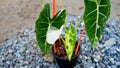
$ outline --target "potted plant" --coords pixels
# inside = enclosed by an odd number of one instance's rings
[[[82,40],[82,36],[83,36],[85,29],[91,44],[93,48],[95,47],[100,39],[101,36],[104,29],[105,24],[109,17],[110,13],[110,9],[111,5],[110,4],[110,0],[84,0],[85,8],[84,14],[81,20],[81,22],[83,18],[84,19],[85,27],[84,27],[81,35],[78,41],[76,39],[76,32],[77,28],[75,28],[71,23],[70,28],[67,28],[66,25],[66,10],[64,9],[61,10],[56,13],[56,8],[57,7],[53,6],[54,11],[53,12],[53,18],[50,17],[50,5],[47,3],[44,7],[42,11],[41,10],[40,15],[35,24],[35,28],[36,36],[37,41],[40,48],[43,53],[46,54],[52,49],[53,55],[60,68],[64,67],[65,68],[73,68],[76,63],[80,50],[80,41]],[[63,30],[64,28],[64,36],[60,36]],[[54,6],[56,3],[54,1],[56,0],[53,0],[53,2]],[[80,24],[79,22],[78,26]]]

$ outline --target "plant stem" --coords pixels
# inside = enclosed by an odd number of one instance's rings
[[[62,8],[64,8],[63,1],[64,0],[60,0],[60,4]]]
[[[56,0],[52,0],[52,16],[54,17],[56,14]],[[57,50],[56,52],[57,48],[56,50],[56,46],[55,42],[53,46],[54,48],[54,54],[56,54]],[[60,36],[59,39],[60,41]]]
[[[56,44],[54,42],[54,53],[55,55],[57,51],[56,50]]]
[[[60,35],[58,39],[60,43],[61,46],[61,41],[60,37],[61,39]]]
[[[81,16],[80,20],[76,27],[76,32],[77,30],[81,24],[83,20],[83,16]]]
[[[54,17],[56,14],[56,0],[51,0],[53,1],[52,4],[52,16]]]
[[[43,9],[44,6],[44,0],[40,0],[40,3]]]
[[[82,35],[81,33],[79,40],[78,41],[77,47],[75,51],[75,55],[77,55],[80,45],[80,44],[82,40],[82,38],[84,34],[85,30],[85,25],[82,31]]]

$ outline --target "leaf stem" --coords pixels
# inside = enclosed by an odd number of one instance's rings
[[[54,17],[56,14],[56,0],[51,0],[53,1],[52,4],[52,16]]]
[[[61,39],[60,35],[58,39],[60,43],[61,46]]]
[[[40,0],[40,3],[43,9],[45,2],[44,4],[44,0]]]
[[[76,27],[76,32],[77,30],[81,24],[83,20],[83,16],[81,16],[80,20]]]
[[[60,0],[60,4],[62,8],[64,8],[63,1],[64,0]]]
[[[54,54],[56,54],[57,50],[56,48],[56,44],[55,42],[53,48],[54,46]]]
[[[80,44],[82,40],[82,38],[84,34],[86,27],[85,29],[85,25],[84,28],[82,30],[82,34],[81,34],[79,39],[78,42],[77,47],[75,51],[75,55],[79,54],[78,53],[78,49],[79,51]]]

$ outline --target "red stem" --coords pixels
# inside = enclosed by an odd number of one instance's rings
[[[53,1],[52,6],[52,12],[53,18],[56,14],[56,0],[51,0]]]
[[[56,14],[56,0],[52,0],[52,16],[54,17]],[[53,50],[54,48],[54,53],[55,55],[57,51],[56,50],[56,45],[55,42],[53,48],[54,46]],[[60,37],[59,38],[60,40]]]
[[[57,51],[56,50],[56,43],[54,43],[54,53],[55,55]]]
[[[82,33],[79,38],[77,46],[75,51],[75,55],[77,55],[79,47],[80,47],[80,44],[82,40],[82,38],[84,34],[86,28],[85,27],[82,29]]]

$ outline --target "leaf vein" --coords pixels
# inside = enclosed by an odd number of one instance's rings
[[[98,10],[96,9],[87,14],[87,17],[91,14],[95,12],[96,11]]]
[[[103,13],[99,12],[99,14],[105,17],[106,18],[107,18]]]

